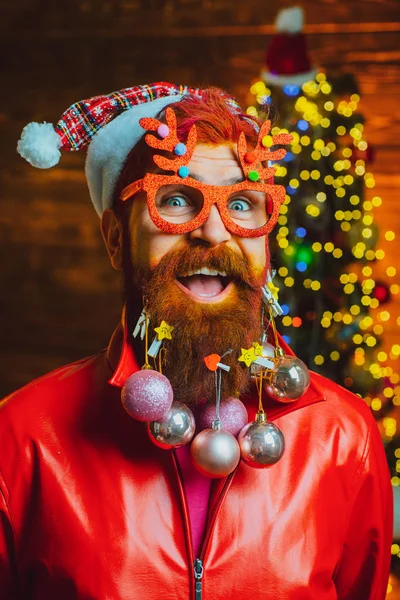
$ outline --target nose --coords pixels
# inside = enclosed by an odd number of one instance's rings
[[[189,233],[190,239],[202,241],[208,245],[214,247],[231,239],[231,233],[226,229],[216,205],[212,205],[209,216],[202,226]]]

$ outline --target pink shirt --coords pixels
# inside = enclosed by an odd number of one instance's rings
[[[189,513],[194,555],[198,559],[200,552],[202,543],[204,538],[206,526],[210,493],[213,480],[200,474],[193,465],[190,452],[190,444],[177,448],[176,452],[183,478]]]

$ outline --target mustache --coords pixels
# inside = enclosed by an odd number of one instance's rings
[[[171,251],[164,256],[159,263],[149,274],[151,278],[156,277],[161,277],[165,279],[174,279],[181,277],[190,272],[194,272],[205,267],[208,269],[226,273],[226,276],[255,290],[259,289],[261,284],[260,278],[253,274],[249,259],[228,247],[212,249],[199,246],[181,248]]]

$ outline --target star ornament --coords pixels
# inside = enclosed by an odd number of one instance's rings
[[[253,345],[254,350],[256,357],[261,356],[263,356],[263,347],[258,342],[254,342]]]
[[[267,283],[267,286],[270,291],[272,295],[275,300],[279,300],[278,299],[279,288],[277,286],[273,285],[275,284],[271,281]]]
[[[240,362],[244,362],[247,367],[250,367],[251,364],[256,361],[257,357],[254,346],[250,347],[252,348],[247,349],[241,348],[241,355],[238,360]]]
[[[159,341],[161,341],[165,339],[172,340],[172,336],[171,334],[174,329],[174,327],[173,326],[169,326],[165,321],[162,321],[159,327],[157,327],[153,330],[157,333],[157,337]]]

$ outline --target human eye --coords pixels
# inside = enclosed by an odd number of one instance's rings
[[[243,198],[235,198],[228,203],[228,209],[237,212],[245,212],[251,210],[252,208],[251,202],[247,199]]]
[[[167,206],[173,208],[177,208],[186,207],[190,204],[188,200],[184,196],[177,194],[176,194],[169,197],[163,199],[161,203],[161,206]]]

